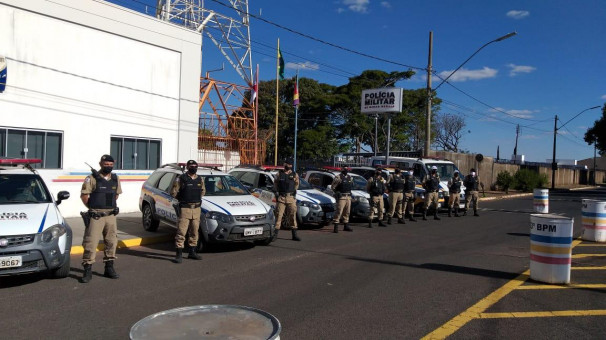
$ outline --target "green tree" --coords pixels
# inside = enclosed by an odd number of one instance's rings
[[[599,151],[600,155],[606,155],[606,104],[603,105],[602,112],[602,117],[598,120],[596,120],[593,126],[585,133],[584,138],[588,144],[592,144],[596,143],[596,147]]]

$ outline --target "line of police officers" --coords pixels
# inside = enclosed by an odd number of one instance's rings
[[[115,255],[117,244],[117,231],[116,216],[119,210],[116,202],[122,191],[118,176],[112,173],[114,162],[112,155],[103,155],[99,161],[100,171],[92,170],[92,174],[85,178],[81,191],[81,200],[88,209],[83,215],[86,227],[82,244],[84,249],[82,263],[84,269],[81,282],[88,283],[92,278],[92,266],[95,261],[96,249],[100,238],[103,237],[105,247],[103,260],[105,264],[104,276],[113,279],[120,278],[114,268]],[[201,200],[206,191],[202,177],[197,175],[198,163],[190,159],[186,164],[187,171],[178,177],[174,183],[170,194],[180,202],[175,208],[179,219],[175,241],[176,252],[174,263],[181,263],[185,240],[188,238],[189,251],[188,258],[196,260],[202,259],[197,253],[201,209]],[[402,173],[397,167],[385,182],[380,169],[376,170],[373,177],[369,179],[366,188],[371,197],[371,206],[368,225],[370,229],[377,210],[378,226],[387,226],[383,223],[384,193],[389,190],[390,209],[387,213],[387,224],[391,224],[395,213],[399,223],[405,224],[404,217],[408,214],[410,221],[417,221],[414,217],[415,181],[412,170]],[[277,201],[277,215],[274,238],[281,227],[285,211],[287,216],[286,224],[290,227],[293,240],[298,241],[296,217],[296,191],[299,186],[299,178],[297,173],[292,170],[292,161],[285,161],[284,168],[274,176],[275,190]],[[334,234],[339,232],[339,223],[342,219],[345,231],[354,231],[349,225],[353,179],[348,173],[348,169],[344,167],[339,175],[334,177],[331,187],[335,193],[337,201],[337,209],[334,216]],[[423,181],[426,195],[422,211],[424,221],[430,204],[434,210],[434,219],[439,220],[437,213],[438,196],[440,179],[435,166],[432,166],[430,175]],[[483,186],[474,168],[462,183],[468,188],[465,204],[464,216],[469,208],[469,203],[473,204],[474,216],[479,216],[477,211],[478,207],[479,186]],[[448,215],[455,207],[454,214],[458,217],[459,196],[462,182],[456,170],[453,178],[449,181],[450,197],[448,204]]]

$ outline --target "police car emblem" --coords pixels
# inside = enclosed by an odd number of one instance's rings
[[[256,217],[254,216],[250,216],[249,219],[250,222],[254,222],[256,219]]]
[[[1,239],[0,240],[0,247],[4,247],[8,246],[9,241],[7,240],[9,239],[3,238]]]

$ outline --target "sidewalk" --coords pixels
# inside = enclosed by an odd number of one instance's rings
[[[117,216],[118,238],[118,248],[125,248],[156,243],[166,242],[174,240],[175,229],[165,225],[161,224],[156,232],[149,232],[144,230],[142,225],[140,212],[122,213]],[[71,254],[83,254],[82,242],[85,229],[83,219],[79,217],[65,218],[73,232]],[[102,240],[96,250],[103,251],[104,247]]]

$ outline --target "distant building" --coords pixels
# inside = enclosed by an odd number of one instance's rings
[[[596,157],[596,170],[606,170],[606,156],[602,156],[600,157]],[[584,159],[578,161],[578,165],[583,165],[587,166],[588,169],[593,170],[594,163],[594,159],[593,157],[591,158]]]

